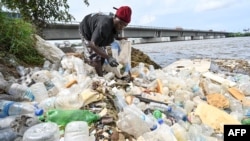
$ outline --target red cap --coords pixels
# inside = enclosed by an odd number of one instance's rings
[[[117,17],[123,21],[127,23],[130,23],[131,19],[131,17],[132,11],[130,7],[126,6],[124,6],[120,7],[118,10],[117,8],[116,15]]]

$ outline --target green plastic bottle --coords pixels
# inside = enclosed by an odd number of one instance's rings
[[[56,123],[59,127],[65,127],[67,124],[68,123],[72,121],[84,121],[88,123],[88,125],[97,121],[100,119],[100,116],[91,112],[92,111],[84,110],[69,110],[53,109],[54,110],[49,110],[46,114],[41,117],[40,116],[40,120],[44,120],[46,122],[52,122]]]
[[[241,123],[244,125],[250,125],[250,118],[245,118],[241,120]]]

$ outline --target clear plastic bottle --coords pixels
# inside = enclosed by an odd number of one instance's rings
[[[184,109],[178,106],[173,104],[174,105],[170,105],[171,109],[171,112],[167,112],[167,115],[169,115],[175,118],[176,121],[180,120],[187,121],[187,114]]]
[[[54,104],[55,108],[60,109],[79,109],[83,106],[84,102],[80,94],[76,94],[72,93],[71,95],[60,95],[56,96],[56,98],[54,102]]]
[[[6,92],[10,94],[11,95],[15,95],[13,96],[19,97],[23,99],[25,99],[29,101],[34,101],[34,97],[35,98],[32,92],[28,86],[27,88],[27,86],[16,83],[11,84],[7,89]]]
[[[114,89],[113,90],[113,91],[116,97],[115,100],[115,105],[118,109],[120,111],[126,111],[128,113],[133,114],[140,118],[147,124],[149,129],[152,130],[156,129],[157,127],[157,123],[152,119],[145,114],[134,104],[132,104],[128,105],[125,101],[123,97],[123,92],[125,91]]]
[[[149,108],[153,110],[159,110],[165,112],[171,112],[171,107],[165,104],[162,104],[154,102],[150,102],[148,105]]]
[[[60,139],[60,135],[59,128],[56,123],[50,122],[46,122],[44,123],[40,123],[35,125],[31,127],[25,131],[23,137],[23,141],[55,141],[59,141]]]
[[[49,97],[49,98],[42,100],[38,105],[38,107],[42,108],[44,111],[45,112],[46,112],[52,109],[55,109],[55,103],[54,105],[56,97]]]
[[[40,102],[43,100],[48,98],[49,97],[48,94],[47,90],[44,84],[45,83],[39,82],[37,83],[36,83],[30,86],[30,88],[35,98],[35,101]]]
[[[77,141],[95,141],[95,137],[93,136],[89,136],[89,127],[87,123],[88,122],[82,121],[72,121],[67,124],[65,128],[64,141],[74,141],[72,140]]]
[[[153,65],[149,65],[149,73],[147,75],[147,79],[151,81],[155,80],[156,78],[156,74],[155,69]]]
[[[138,66],[139,77],[141,78],[145,78],[146,74],[145,76],[145,70],[144,72],[145,66],[145,64],[141,62],[140,62]]]
[[[139,117],[135,114],[134,114],[129,111],[125,110],[126,111],[119,112],[118,115],[117,127],[123,131],[134,136],[136,138],[137,138],[147,132],[150,132],[150,129],[149,129],[147,124]]]
[[[158,134],[157,132],[157,135],[159,139],[157,140],[166,141],[177,141],[176,137],[175,137],[173,132],[172,129],[168,125],[164,123],[163,119],[158,119],[159,127],[157,130]]]
[[[43,110],[38,108],[36,105],[33,105],[29,103],[19,102],[10,101],[4,100],[0,100],[0,112],[1,110],[0,117],[2,118],[8,116],[20,115],[27,114],[33,114],[39,116],[43,114]]]

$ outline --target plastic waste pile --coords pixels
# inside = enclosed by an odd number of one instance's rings
[[[161,69],[156,69],[151,65],[148,66],[141,62],[139,65],[131,69],[132,81],[124,80],[116,78],[111,72],[107,72],[103,77],[98,77],[92,68],[86,64],[79,58],[70,55],[62,58],[58,68],[47,60],[43,68],[25,68],[20,65],[17,69],[20,74],[20,79],[14,82],[6,80],[0,72],[0,89],[4,90],[4,94],[0,94],[0,140],[10,141],[14,140],[33,141],[70,141],[74,140],[81,141],[123,140],[154,141],[158,140],[163,141],[194,141],[198,140],[209,141],[223,141],[223,124],[239,124],[250,125],[250,95],[249,91],[250,83],[250,77],[247,75],[232,73],[215,73],[208,71],[200,71],[195,68],[187,69],[175,69],[168,67]]]

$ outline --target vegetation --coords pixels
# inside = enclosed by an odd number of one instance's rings
[[[240,33],[242,32],[236,32],[238,33],[233,33],[228,35],[227,37],[239,37],[250,36],[250,32]]]
[[[29,23],[21,19],[13,19],[9,18],[6,14],[0,12],[0,31],[1,29],[0,36],[0,51],[3,51],[7,53],[15,55],[18,59],[23,61],[24,63],[35,64],[40,64],[44,61],[43,60],[42,56],[39,55],[34,47],[35,43],[35,41],[32,35],[35,33],[35,28]]]
[[[0,0],[0,49],[1,53],[0,60],[4,53],[9,54],[13,54],[17,58],[23,62],[32,65],[39,65],[43,63],[43,59],[34,48],[35,44],[35,40],[32,35],[37,34],[42,35],[40,30],[48,24],[46,23],[57,22],[55,21],[69,22],[75,18],[69,13],[69,6],[66,0]],[[20,13],[22,18],[16,19],[11,18],[2,11],[3,7],[13,12]],[[86,5],[89,5],[88,0],[83,0]]]
[[[33,24],[37,27],[41,28],[46,27],[47,23],[51,23],[57,21],[61,21],[68,22],[75,19],[69,12],[69,6],[67,2],[69,2],[66,0],[0,0],[3,6],[4,6],[8,9],[19,12],[24,20]],[[84,0],[85,5],[89,5],[88,0]]]

